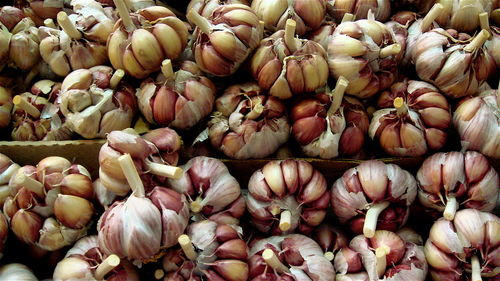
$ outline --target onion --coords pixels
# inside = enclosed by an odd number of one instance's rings
[[[258,170],[252,175],[248,184],[248,195],[246,199],[249,212],[253,223],[259,231],[275,234],[288,233],[296,231],[307,234],[311,233],[315,227],[319,226],[325,217],[329,202],[329,194],[324,176],[307,162],[302,160],[289,159],[281,161],[270,161],[263,168]]]
[[[254,83],[246,83],[231,86],[225,90],[224,94],[216,100],[216,107],[217,111],[209,123],[208,133],[212,146],[220,150],[229,157],[238,159],[259,158],[267,157],[273,153],[283,144],[288,140],[290,131],[284,103],[277,98],[264,95],[261,88]]]
[[[377,160],[368,160],[356,167],[348,170],[333,185],[331,192],[331,201],[334,213],[339,219],[342,224],[348,223],[352,231],[358,234],[362,233],[368,238],[373,237],[376,229],[395,231],[404,225],[409,215],[409,207],[415,199],[417,192],[416,181],[410,173],[393,164],[386,164]]]

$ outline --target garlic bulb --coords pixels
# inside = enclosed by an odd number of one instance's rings
[[[2,129],[6,127],[10,124],[11,118],[11,111],[13,106],[11,92],[9,89],[0,86],[0,129]]]
[[[314,232],[312,237],[321,247],[324,253],[324,257],[333,262],[335,256],[339,253],[342,249],[347,247],[349,242],[348,238],[342,230],[332,225],[323,223]]]
[[[7,281],[17,281],[21,280],[26,281],[39,281],[30,269],[26,266],[22,264],[14,263],[9,263],[11,264],[6,264],[0,267],[0,280]]]
[[[297,24],[297,35],[303,35],[308,31],[317,29],[324,20],[326,12],[326,1],[322,0],[276,0],[253,0],[251,6],[256,12],[260,20],[264,21],[266,29],[273,32],[285,29],[286,23],[288,19],[294,20]]]
[[[172,67],[170,60],[165,60],[162,66],[162,74],[155,80],[149,78],[142,82],[141,86],[136,93],[140,111],[149,123],[164,126],[169,126],[181,129],[189,129],[195,125],[209,114],[212,110],[216,92],[215,85],[207,78],[203,74],[196,64],[190,61],[184,61],[178,71],[174,73]]]
[[[35,22],[38,27],[44,25],[44,20],[49,19],[56,19],[58,13],[64,9],[64,1],[52,0],[29,0],[27,1],[16,1],[17,7],[23,10],[24,14],[29,17]]]
[[[286,113],[286,108],[283,102],[277,98],[264,95],[262,89],[255,83],[245,83],[231,86],[225,90],[224,94],[216,100],[216,111],[209,123],[208,128],[208,134],[212,146],[220,150],[229,157],[237,159],[260,158],[267,157],[273,153],[283,144],[287,141],[290,133],[290,127]]]
[[[190,10],[195,10],[198,14],[206,18],[210,18],[210,17],[215,9],[223,5],[234,4],[240,4],[249,5],[249,1],[245,0],[191,0],[187,6],[186,11],[187,14]]]
[[[53,279],[55,281],[88,280],[88,281],[107,280],[111,281],[115,280],[140,281],[137,269],[126,261],[122,261],[115,255],[110,255],[105,258],[100,249],[99,250],[98,238],[95,234],[83,238],[76,242],[74,246],[70,249],[62,260],[58,262],[54,270]]]
[[[373,13],[376,20],[383,22],[387,21],[391,14],[391,9],[390,0],[327,0],[327,11],[337,22],[341,21],[345,14],[348,13],[355,15],[356,19],[366,19],[370,10]]]
[[[10,219],[11,229],[18,239],[26,244],[33,245],[48,251],[54,251],[72,244],[77,240],[85,235],[94,215],[92,182],[90,175],[83,166],[72,164],[65,158],[53,156],[42,159],[36,166],[24,166],[17,170],[16,174],[11,178],[9,184],[12,196],[6,199],[3,207],[5,215]]]
[[[60,108],[68,123],[71,129],[83,137],[88,139],[97,138],[102,138],[108,133],[114,130],[121,130],[130,127],[133,119],[137,110],[137,105],[134,95],[135,89],[124,82],[120,82],[124,74],[123,70],[118,70],[113,73],[113,68],[106,66],[96,66],[89,69],[81,69],[73,71],[66,77],[62,83]]]
[[[455,36],[459,38],[462,36],[468,38],[464,35],[458,34],[452,30],[445,30],[437,28],[423,34],[419,37],[412,50],[412,60],[415,64],[417,74],[423,80],[432,83],[442,92],[449,97],[454,98],[459,98],[468,95],[476,95],[478,90],[486,80],[496,72],[496,65],[494,59],[484,48],[484,44],[490,34],[485,29],[475,36],[472,41],[465,43],[455,40]]]
[[[120,196],[124,196],[129,193],[130,187],[127,183],[126,176],[118,164],[118,159],[124,154],[130,154],[134,160],[137,170],[141,175],[141,179],[146,182],[147,192],[156,185],[163,185],[166,177],[170,177],[179,178],[182,174],[182,169],[167,164],[177,165],[178,156],[177,152],[180,148],[181,144],[180,138],[174,130],[167,128],[153,130],[142,138],[135,132],[128,129],[121,131],[113,131],[107,135],[107,141],[101,148],[99,154],[99,169],[100,183],[107,189]]]
[[[202,220],[190,224],[185,234],[180,236],[178,240],[180,247],[168,249],[163,260],[163,268],[166,272],[165,280],[174,280],[178,281],[191,280],[220,280],[243,281],[248,280],[248,275],[249,271],[247,263],[248,255],[248,249],[246,243],[241,237],[241,232],[238,228],[219,223],[209,220]]]
[[[240,185],[236,180],[229,172],[226,166],[218,159],[201,156],[190,159],[185,165],[179,167],[184,171],[179,179],[167,179],[167,187],[171,188],[179,193],[184,194],[190,199],[190,210],[195,217],[200,217],[209,219],[220,223],[235,224],[239,224],[239,218],[243,216],[246,206],[241,194]]]
[[[478,151],[485,155],[496,159],[500,158],[500,89],[486,91],[475,97],[469,97],[462,100],[453,115],[453,123],[458,132],[462,143],[462,147],[466,149]]]
[[[369,122],[368,116],[364,109],[363,104],[356,99],[351,97],[344,96],[344,92],[348,84],[346,78],[340,77],[335,88],[332,92],[320,93],[313,97],[304,99],[297,103],[291,110],[292,134],[300,145],[305,154],[312,157],[319,157],[325,159],[330,159],[341,155],[353,155],[358,153],[362,150],[368,130]]]
[[[363,233],[366,237],[371,238],[377,229],[395,231],[404,225],[409,215],[409,207],[413,202],[417,194],[417,188],[416,181],[410,173],[393,164],[386,164],[377,160],[368,160],[356,167],[348,170],[333,185],[331,192],[331,202],[334,213],[339,219],[342,224],[347,223],[352,231],[357,234]]]
[[[336,29],[328,45],[328,63],[331,75],[337,79],[342,76],[348,79],[349,85],[346,90],[347,94],[354,95],[360,98],[368,98],[385,89],[389,88],[395,79],[397,67],[396,62],[396,56],[401,52],[401,45],[397,44],[396,38],[389,28],[383,24],[370,17],[365,20],[358,20],[354,22],[347,21],[340,24]]]
[[[16,174],[20,166],[12,161],[10,158],[5,155],[0,153],[0,208],[2,208],[5,201],[7,197],[11,195],[11,191],[10,189],[9,182],[12,176]]]
[[[377,106],[382,109],[375,112],[372,119],[369,130],[369,134],[371,138],[378,141],[386,153],[393,156],[418,156],[423,155],[429,150],[437,150],[441,148],[445,145],[447,138],[447,132],[451,123],[451,118],[450,107],[445,97],[432,85],[426,82],[411,80],[404,80],[403,82],[399,82],[392,85],[389,91],[382,92],[377,102]]]
[[[328,68],[326,60],[326,53],[322,46],[314,41],[295,38],[296,22],[289,19],[284,30],[277,31],[269,37],[261,41],[259,46],[250,61],[250,70],[253,76],[258,82],[259,86],[265,90],[269,90],[270,95],[283,99],[287,99],[295,95],[312,92],[326,85],[328,74]]]
[[[249,254],[250,257],[248,261],[249,267],[249,280],[253,281],[276,280],[306,280],[329,281],[334,281],[335,277],[333,265],[328,259],[324,257],[321,248],[315,241],[310,238],[300,234],[291,234],[283,236],[274,236],[253,242]]]
[[[196,62],[203,71],[218,76],[228,76],[236,72],[243,62],[258,45],[262,38],[263,34],[263,27],[259,22],[258,18],[254,11],[248,6],[243,4],[230,4],[220,6],[214,10],[208,19],[201,16],[194,9],[190,10],[187,16],[188,20],[196,26],[193,36],[192,49]]]
[[[131,15],[123,0],[114,0],[121,19],[117,21],[111,34],[108,39],[107,46],[109,59],[112,65],[116,69],[124,69],[127,74],[140,79],[145,78],[154,72],[160,70],[162,61],[166,59],[177,59],[187,45],[188,31],[186,24],[176,17],[174,13],[167,8],[159,6],[154,6],[141,9]]]
[[[443,213],[445,219],[452,221],[458,208],[472,208],[488,212],[494,210],[499,193],[500,178],[494,168],[489,164],[488,159],[481,154],[473,151],[468,151],[464,153],[458,152],[437,153],[426,159],[417,173],[416,177],[419,187],[419,200],[423,206],[436,210]]]
[[[306,234],[310,233],[325,219],[330,198],[325,178],[320,172],[314,169],[312,165],[305,161],[289,159],[280,161],[270,161],[262,168],[253,173],[248,184],[248,194],[246,198],[248,209],[253,223],[259,231],[275,234],[288,233],[296,231]]]
[[[500,266],[498,249],[500,222],[499,218],[492,214],[472,209],[465,209],[457,212],[453,220],[451,221],[442,218],[435,222],[430,231],[429,236],[424,249],[426,257],[430,267],[430,275],[434,281],[447,280],[496,280],[499,274],[498,270]]]
[[[335,258],[335,266],[337,273],[337,280],[364,280],[368,281],[389,280],[394,281],[401,280],[424,281],[427,275],[428,266],[425,257],[423,247],[412,242],[406,241],[401,237],[395,233],[385,230],[377,230],[372,238],[367,238],[362,235],[358,235],[351,240],[348,248],[343,248]]]
[[[492,56],[496,63],[497,67],[497,69],[500,68],[500,52],[498,51],[500,48],[500,28],[493,26],[489,26],[489,22],[485,27],[490,27],[488,28],[491,32],[491,36],[492,35],[489,40],[485,42],[485,48],[490,55]],[[500,14],[500,7],[499,10],[499,16]]]
[[[69,18],[76,28],[82,32],[83,36],[89,40],[106,44],[107,39],[113,30],[113,27],[115,23],[114,19],[109,15],[100,3],[94,0],[72,0],[71,4],[75,13],[68,16]]]

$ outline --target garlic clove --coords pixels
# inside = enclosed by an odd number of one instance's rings
[[[87,200],[78,196],[68,195],[59,194],[57,198],[54,203],[54,213],[57,219],[64,225],[71,228],[77,229],[82,228],[88,224],[90,220],[94,213],[94,209],[91,203]]]
[[[42,218],[35,213],[24,209],[21,209],[15,213],[10,222],[11,228],[13,232],[19,239],[25,243],[30,244],[35,244],[40,236],[40,233],[39,233],[43,223]]]

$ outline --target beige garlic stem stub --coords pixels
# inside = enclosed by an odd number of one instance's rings
[[[407,114],[408,110],[405,103],[403,98],[399,97],[398,97],[394,99],[393,104],[396,109],[398,116],[403,116]]]
[[[164,75],[166,79],[172,78],[174,74],[172,64],[170,59],[165,59],[162,63],[161,67],[161,71],[163,75]]]
[[[116,255],[110,255],[98,266],[95,272],[94,276],[96,280],[104,280],[104,276],[114,269],[114,268],[120,264],[120,258]]]
[[[156,271],[155,269],[154,275],[155,279],[160,280],[164,277],[165,273],[162,269],[157,269]]]
[[[390,253],[390,249],[387,245],[383,245],[375,249],[376,261],[376,268],[378,276],[380,277],[385,273],[387,266],[386,256]]]
[[[442,12],[444,8],[442,4],[438,3],[436,3],[422,20],[420,25],[420,29],[423,31],[428,31],[432,24],[439,16]]]
[[[288,210],[284,210],[286,211],[281,212],[280,217],[279,227],[281,231],[287,231],[290,229],[291,225],[291,212]]]
[[[210,28],[211,24],[209,23],[207,19],[198,14],[194,9],[191,9],[188,13],[186,17],[188,20],[189,21],[195,25],[200,29],[200,31],[208,35],[209,33],[210,35]]]
[[[144,187],[130,154],[124,154],[118,158],[119,164],[126,178],[128,183],[132,190],[134,195],[137,197],[145,197]]]
[[[57,29],[55,28],[57,28],[53,20],[54,19],[49,18],[47,19],[45,19],[43,23],[44,23],[44,26],[51,28]]]
[[[480,33],[476,35],[472,41],[467,45],[464,47],[464,51],[469,52],[473,52],[481,48],[488,38],[490,34],[489,33],[488,31],[483,29]]]
[[[341,23],[347,22],[354,21],[355,17],[353,14],[349,13],[345,13],[341,21]]]
[[[40,112],[34,105],[30,103],[24,98],[22,96],[16,95],[13,99],[13,104],[18,108],[26,112],[26,113],[34,118],[39,118],[41,113]]]
[[[36,194],[40,197],[42,198],[45,196],[44,193],[44,185],[40,182],[32,178],[27,176],[23,173],[19,174],[19,178],[20,176],[19,185],[24,187],[30,191]]]
[[[200,197],[198,197],[198,198],[190,203],[190,210],[195,213],[200,213],[203,208],[202,202],[202,198]]]
[[[116,89],[116,88],[122,79],[124,77],[125,73],[123,69],[119,69],[115,71],[110,80],[110,86],[112,89]]]
[[[146,165],[150,173],[155,174],[153,175],[161,176],[174,179],[178,179],[182,176],[183,170],[179,167],[163,164],[155,163],[147,160]]]
[[[482,281],[481,272],[481,268],[478,257],[475,254],[471,259],[472,281]]]
[[[368,238],[372,238],[375,234],[377,223],[378,217],[382,211],[388,207],[390,202],[386,201],[382,201],[384,202],[377,203],[372,205],[368,210],[366,214],[363,228],[363,232],[364,236]]]
[[[196,253],[194,248],[188,235],[184,234],[179,236],[178,241],[183,251],[187,258],[193,261],[196,260],[197,256],[197,253]]]
[[[328,251],[324,253],[324,256],[327,260],[332,261],[334,260],[334,256],[335,257],[333,252],[329,251]]]
[[[393,44],[388,46],[387,46],[380,50],[380,58],[385,58],[390,56],[394,56],[400,53],[401,51],[401,45],[399,44]]]
[[[124,0],[113,0],[119,15],[122,20],[125,27],[128,32],[132,32],[136,29],[135,25],[132,20],[130,16],[129,8],[125,4]]]
[[[335,113],[340,107],[341,106],[344,95],[346,89],[349,84],[349,81],[344,77],[342,76],[341,75],[337,81],[335,88],[332,92],[331,95],[331,99],[332,103],[327,113],[327,115],[331,115]]]
[[[479,14],[479,20],[481,29],[484,30],[488,31],[488,38],[489,40],[492,36],[489,21],[489,16],[487,12],[482,12],[484,13]]]
[[[82,34],[78,31],[73,23],[69,20],[68,15],[64,12],[62,11],[57,14],[57,21],[59,25],[68,36],[75,40],[78,40],[82,38]]]
[[[262,257],[267,264],[275,270],[280,273],[284,273],[284,272],[288,273],[290,272],[289,268],[285,266],[271,249],[265,249],[262,254]]]
[[[292,53],[296,51],[298,47],[297,46],[297,42],[295,36],[296,27],[296,23],[293,19],[289,19],[286,21],[285,30],[285,35],[284,40],[287,47],[290,51]]]
[[[446,206],[443,215],[445,219],[451,221],[454,219],[456,211],[457,211],[459,206],[458,203],[458,202],[455,196],[448,196],[447,199]]]

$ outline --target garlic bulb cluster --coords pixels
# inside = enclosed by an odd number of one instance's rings
[[[305,280],[334,281],[335,277],[333,265],[328,259],[324,257],[321,248],[315,241],[308,237],[300,234],[291,234],[282,236],[274,236],[264,239],[252,242],[250,249],[248,262],[249,266],[249,280],[253,281],[276,280],[285,280],[289,281],[296,280]]]
[[[155,80],[149,78],[142,82],[141,86],[136,93],[140,111],[149,123],[164,126],[169,126],[181,129],[188,129],[192,127],[209,114],[212,110],[216,92],[215,86],[209,79],[205,77],[196,63],[189,61],[182,62],[179,70],[174,74],[170,60],[165,60],[162,65],[162,74]]]
[[[130,186],[127,182],[127,178],[118,162],[119,158],[125,154],[130,154],[136,164],[136,169],[141,175],[142,180],[147,183],[148,190],[156,185],[162,185],[165,181],[165,177],[172,177],[177,178],[181,176],[182,172],[180,168],[172,166],[177,164],[178,156],[177,152],[180,148],[181,144],[180,138],[174,130],[167,128],[155,129],[142,138],[134,131],[128,129],[123,131],[113,131],[107,135],[107,141],[101,148],[99,155],[99,171],[100,183],[107,189],[120,196],[124,196],[128,194],[130,190]]]
[[[20,280],[27,281],[39,281],[39,280],[28,267],[22,264],[14,263],[10,263],[12,264],[6,264],[0,267],[0,280],[11,281],[16,281]]]
[[[429,150],[437,150],[441,148],[445,145],[447,138],[447,132],[450,126],[452,117],[451,118],[450,107],[445,97],[432,85],[426,82],[410,80],[403,80],[405,81],[396,83],[391,86],[390,90],[382,92],[377,102],[377,106],[382,109],[374,112],[369,130],[369,134],[371,138],[378,141],[386,153],[395,156],[418,156],[423,155]]]
[[[348,170],[344,173],[342,177],[335,181],[331,190],[331,202],[333,210],[335,214],[343,224],[347,223],[352,231],[357,234],[363,233],[368,238],[372,238],[376,229],[383,230],[395,231],[404,225],[409,215],[409,207],[415,199],[417,194],[417,185],[413,176],[408,172],[393,164],[386,164],[377,160],[368,160],[356,167]]]
[[[447,280],[495,280],[498,276],[498,270],[500,266],[499,256],[498,252],[499,248],[498,244],[500,231],[500,219],[496,216],[490,213],[483,212],[473,209],[465,209],[457,212],[453,220],[451,221],[442,218],[435,222],[430,231],[429,237],[425,244],[425,255],[430,267],[430,275],[434,281]]]
[[[285,29],[286,23],[288,19],[294,20],[297,24],[296,30],[298,35],[304,35],[306,32],[317,29],[321,25],[325,18],[326,12],[326,1],[322,0],[276,0],[253,0],[251,6],[254,9],[260,20],[264,22],[266,29],[272,32]]]
[[[53,281],[87,280],[92,281],[102,280],[113,281],[139,281],[139,274],[136,268],[126,261],[122,261],[115,255],[104,256],[101,252],[98,243],[98,238],[95,234],[83,238],[76,242],[74,246],[68,251],[63,259],[59,261],[54,270],[53,277]]]
[[[349,83],[345,93],[362,98],[368,98],[373,96],[383,90],[389,88],[396,78],[397,66],[396,56],[401,52],[401,46],[397,42],[393,32],[384,24],[369,17],[368,19],[358,20],[354,22],[348,21],[341,23],[336,29],[328,44],[328,63],[331,75],[338,80],[341,75],[348,79]]]
[[[24,243],[35,246],[48,251],[54,251],[72,244],[77,240],[85,235],[95,213],[92,201],[94,197],[91,178],[87,170],[81,165],[73,164],[66,159],[61,157],[52,156],[43,159],[35,166],[22,166],[11,179],[9,183],[11,194],[6,200],[3,206],[4,213],[9,218],[12,232]]]
[[[222,5],[237,4],[249,5],[249,1],[245,0],[191,0],[188,5],[186,9],[187,13],[191,10],[193,10],[203,17],[208,18],[212,15],[213,11]]]
[[[75,132],[87,139],[98,138],[102,138],[111,131],[124,129],[130,127],[133,119],[137,110],[136,98],[134,97],[135,89],[129,85],[121,81],[124,75],[123,70],[113,71],[112,67],[104,66],[97,66],[87,69],[79,69],[72,72],[63,80],[61,88],[60,108],[70,128]]]
[[[13,106],[11,92],[9,89],[0,86],[0,129],[2,129],[6,127],[10,124],[11,118],[11,111]]]
[[[369,238],[359,235],[353,238],[350,242],[348,247],[342,249],[335,257],[334,263],[337,273],[336,280],[347,281],[368,281],[389,280],[402,280],[425,281],[427,276],[428,266],[425,257],[423,247],[409,241],[406,241],[396,233],[385,230],[377,230],[373,237]]]
[[[306,161],[290,159],[270,161],[262,168],[253,173],[248,184],[248,194],[246,198],[248,210],[252,218],[252,222],[259,231],[271,233],[275,235],[297,231],[306,234],[311,233],[325,218],[329,204],[330,197],[324,176]]]
[[[339,253],[340,250],[347,247],[349,243],[348,236],[339,228],[329,224],[323,223],[313,233],[312,237],[320,246],[324,253],[324,257],[333,262],[335,256]]]
[[[500,89],[485,91],[476,97],[468,97],[461,101],[458,106],[453,115],[453,123],[458,132],[462,143],[462,147],[466,149],[478,151],[485,155],[496,159],[500,159]]]
[[[390,17],[391,13],[391,5],[390,0],[327,0],[327,8],[328,14],[332,16],[337,22],[341,21],[346,13],[352,14],[358,19],[366,19],[370,11],[374,14],[374,18],[379,21],[384,22]]]
[[[458,208],[472,208],[487,212],[492,211],[496,204],[499,193],[500,180],[498,174],[490,164],[487,158],[478,152],[468,151],[464,153],[458,152],[437,153],[426,159],[418,171],[416,177],[419,188],[418,195],[420,201],[423,206],[442,212],[445,219],[452,221]]]
[[[20,167],[19,165],[13,162],[10,158],[5,155],[0,153],[0,208],[2,207],[7,197],[9,197],[11,193],[9,183],[11,177],[15,175]]]
[[[189,207],[185,196],[167,188],[159,186],[154,187],[150,192],[146,192],[144,185],[138,173],[133,160],[130,154],[125,154],[119,157],[117,161],[125,176],[130,187],[133,191],[131,195],[123,201],[116,201],[105,211],[99,220],[97,225],[99,246],[103,253],[107,255],[116,255],[121,258],[129,260],[138,265],[148,261],[155,260],[155,256],[161,249],[175,245],[179,236],[184,232],[189,220]]]
[[[289,19],[286,24],[285,29],[276,32],[269,37],[261,41],[259,46],[250,61],[250,70],[253,76],[258,82],[259,86],[268,91],[270,95],[283,99],[287,99],[295,95],[312,92],[326,85],[328,76],[328,66],[326,60],[326,52],[320,44],[310,40],[295,38],[295,32],[297,23],[293,20]]]
[[[160,6],[147,7],[130,14],[124,0],[114,0],[120,18],[115,25],[112,32],[107,41],[107,53],[112,66],[116,69],[123,69],[129,75],[135,78],[143,79],[147,77],[152,73],[160,70],[162,62],[166,59],[175,59],[179,57],[186,46],[189,33],[186,24],[175,16],[175,14],[167,8]]]
[[[228,76],[234,73],[257,46],[261,40],[263,35],[263,27],[254,11],[249,6],[242,4],[227,4],[215,8],[208,19],[201,16],[194,9],[189,11],[187,15],[188,20],[197,26],[193,34],[192,51],[197,64],[205,72],[217,76]]]
[[[354,155],[358,153],[362,150],[368,130],[369,122],[368,116],[362,103],[355,98],[344,96],[345,89],[348,85],[348,81],[344,78],[340,77],[335,88],[332,92],[320,93],[312,97],[304,99],[297,103],[291,110],[292,134],[297,141],[301,146],[305,154],[312,157],[319,157],[325,159],[330,159],[342,155]]]
[[[230,224],[239,225],[239,220],[243,215],[246,209],[245,202],[241,194],[240,185],[230,173],[224,163],[217,159],[201,156],[190,159],[186,164],[179,167],[184,171],[178,179],[168,179],[166,186],[184,195],[190,199],[190,209],[193,216],[204,218],[226,224]]]
[[[209,123],[208,132],[208,136],[212,145],[223,152],[228,157],[237,159],[260,158],[266,157],[272,154],[283,144],[287,142],[290,132],[290,127],[288,119],[286,115],[286,108],[284,103],[276,97],[265,95],[263,90],[255,83],[245,83],[231,86],[227,88],[222,96],[217,99],[215,103],[216,111]]]
[[[490,34],[484,29],[474,37],[471,42],[465,43],[461,40],[466,40],[470,37],[465,34],[459,34],[452,30],[446,30],[438,28],[425,33],[418,37],[418,41],[414,46],[412,50],[412,60],[415,64],[417,75],[423,80],[432,83],[444,94],[451,98],[458,98],[470,95],[475,95],[486,80],[496,72],[496,64],[494,58],[485,50],[484,45]]]

